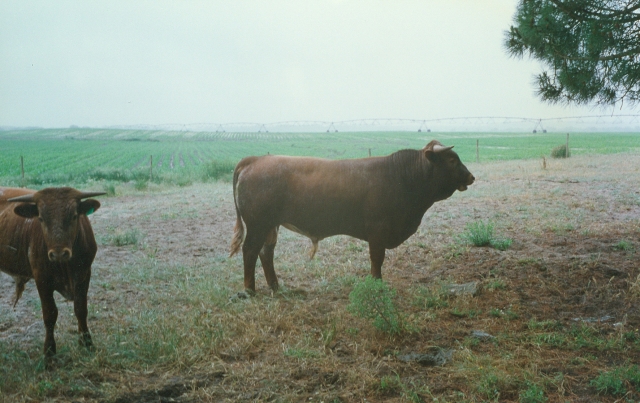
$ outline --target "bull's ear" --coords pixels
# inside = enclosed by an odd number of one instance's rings
[[[19,216],[21,217],[28,218],[33,218],[38,216],[39,214],[37,206],[33,203],[24,203],[17,205],[14,209],[14,213]]]
[[[78,211],[81,214],[89,215],[98,210],[101,205],[100,202],[94,199],[88,199],[80,202],[79,206]]]

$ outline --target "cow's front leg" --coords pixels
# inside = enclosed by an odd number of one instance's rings
[[[385,248],[376,243],[370,242],[369,245],[369,249],[371,264],[371,276],[377,279],[381,279],[381,269],[384,261],[385,255]]]
[[[89,284],[90,272],[89,273],[86,281],[78,282],[76,283],[74,295],[74,312],[78,322],[78,329],[80,336],[79,342],[83,346],[89,349],[93,348],[93,344],[87,323],[88,310],[87,307],[87,296]]]
[[[53,280],[45,278],[36,278],[36,284],[41,302],[42,311],[45,328],[44,354],[45,356],[45,367],[49,368],[51,364],[52,358],[56,353],[56,344],[54,336],[55,325],[57,321],[58,313],[53,294]]]

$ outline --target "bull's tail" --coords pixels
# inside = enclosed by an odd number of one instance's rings
[[[234,203],[237,216],[236,223],[234,229],[234,234],[231,242],[230,249],[230,253],[229,257],[235,255],[240,249],[243,243],[244,239],[244,227],[241,215],[238,207],[237,198],[237,184],[239,175],[241,170],[239,163],[234,170],[233,181],[233,189]]]

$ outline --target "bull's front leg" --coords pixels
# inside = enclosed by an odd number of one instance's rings
[[[371,264],[371,276],[377,279],[381,279],[381,270],[385,257],[385,248],[379,244],[373,242],[369,242],[369,249]]]
[[[45,330],[44,352],[45,358],[45,367],[49,368],[51,364],[52,358],[56,353],[56,344],[54,336],[55,325],[57,321],[58,313],[53,294],[54,292],[53,283],[52,279],[38,277],[40,278],[36,278],[36,284],[39,295],[41,301],[41,305]]]
[[[78,324],[78,329],[80,336],[79,341],[81,345],[90,349],[94,346],[92,340],[88,327],[87,322],[88,311],[87,306],[87,296],[89,284],[90,271],[85,281],[77,282],[75,287],[74,298],[74,311]]]

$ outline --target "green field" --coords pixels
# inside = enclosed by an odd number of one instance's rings
[[[446,145],[454,145],[463,162],[474,162],[476,158],[476,141],[479,141],[479,156],[481,162],[501,160],[530,159],[549,155],[552,148],[565,143],[566,133],[496,133],[354,132],[332,133],[241,133],[179,132],[144,130],[98,129],[73,129],[40,129],[0,131],[0,179],[3,185],[15,186],[23,184],[36,187],[50,184],[83,183],[98,180],[116,181],[145,180],[149,178],[151,157],[153,158],[153,173],[157,182],[187,183],[205,180],[211,176],[211,170],[222,169],[227,172],[241,158],[248,155],[278,154],[304,156],[313,156],[336,159],[383,155],[405,148],[420,148],[434,138]],[[640,151],[640,133],[570,133],[570,146],[572,155],[603,154]],[[21,179],[20,156],[24,158],[25,181]]]

